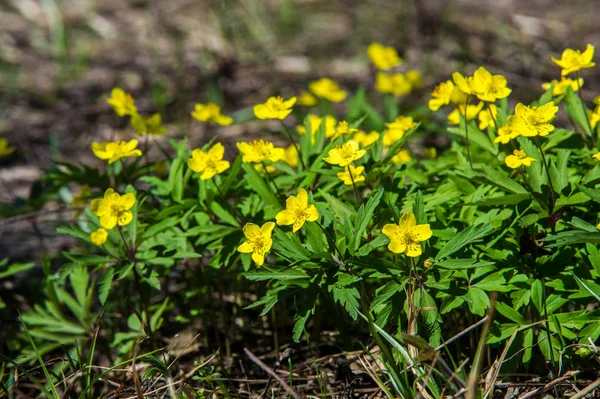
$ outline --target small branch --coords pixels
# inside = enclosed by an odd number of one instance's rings
[[[264,371],[274,378],[294,399],[302,399],[302,396],[295,391],[278,375],[270,368],[253,354],[251,351],[244,347],[244,351],[251,361],[257,365]]]

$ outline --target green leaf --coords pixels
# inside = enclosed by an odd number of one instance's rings
[[[474,124],[469,124],[469,142],[474,143],[486,150],[488,152],[494,155],[497,155],[498,151],[495,146],[486,135],[477,128]],[[461,127],[450,127],[446,130],[450,133],[462,137],[463,139],[466,137],[464,125],[464,121],[461,120]]]
[[[528,193],[526,189],[504,173],[486,166],[481,169],[483,169],[485,178],[492,184],[502,188],[509,192],[516,194],[524,194]]]
[[[486,310],[490,305],[489,299],[486,293],[481,289],[477,287],[470,287],[467,294],[463,297],[466,301],[472,313],[481,316],[485,314]]]
[[[373,240],[371,242],[367,243],[358,249],[357,256],[365,256],[369,254],[374,250],[388,244],[389,240],[387,236],[381,234]]]
[[[533,283],[531,287],[531,298],[534,305],[538,311],[539,314],[542,315],[544,314],[543,293],[543,289],[544,289],[542,281],[537,278]]]
[[[266,204],[265,211],[265,219],[271,219],[281,210],[282,206],[274,193],[259,173],[252,165],[245,163],[242,166],[245,172],[245,178],[251,190],[257,193]]]
[[[15,263],[11,264],[4,270],[2,270],[4,266],[8,263],[9,258],[4,258],[0,263],[0,279],[2,279],[11,276],[20,272],[28,270],[35,267],[35,263]]]
[[[109,295],[114,275],[114,270],[111,266],[104,271],[104,272],[98,282],[98,292],[100,303],[104,306]]]
[[[583,109],[587,109],[581,101],[580,97],[569,87],[566,92],[564,99],[565,99],[565,108],[568,114],[573,121],[589,136],[593,135],[592,134],[590,127],[587,121],[587,117]]]
[[[435,263],[434,267],[450,270],[463,270],[484,267],[494,265],[494,262],[480,262],[475,258],[471,258],[467,259],[449,259],[440,261]]]
[[[379,204],[382,196],[385,190],[378,190],[375,194],[371,196],[366,205],[362,204],[359,209],[356,219],[355,228],[356,232],[354,244],[354,252],[358,249],[362,241],[362,237],[369,223],[372,219],[375,210]]]
[[[527,322],[523,316],[518,312],[508,305],[502,302],[495,302],[495,307],[498,312],[499,313],[510,320],[524,326]]]
[[[440,260],[458,251],[467,245],[474,243],[491,233],[493,230],[493,226],[489,223],[471,226],[461,232],[448,242],[444,246],[438,253],[435,260]]]

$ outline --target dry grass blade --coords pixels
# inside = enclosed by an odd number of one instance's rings
[[[251,361],[258,365],[262,370],[266,372],[276,380],[293,398],[297,399],[301,399],[303,397],[294,390],[278,375],[270,368],[263,362],[254,355],[251,351],[244,347],[244,351]]]

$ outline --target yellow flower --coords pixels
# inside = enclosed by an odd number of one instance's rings
[[[111,97],[107,101],[107,102],[119,116],[123,116],[128,115],[132,116],[137,114],[137,109],[135,105],[135,101],[131,95],[123,90],[119,88],[113,88],[111,92]]]
[[[401,65],[403,61],[399,56],[397,52],[394,48],[390,47],[386,47],[379,43],[374,42],[370,44],[367,50],[367,54],[374,65],[377,69],[388,70],[394,67]]]
[[[497,107],[493,104],[489,104],[489,108],[484,109],[478,114],[479,124],[479,129],[482,130],[486,129],[490,127],[494,128],[497,120],[498,120],[497,115]],[[490,112],[491,109],[491,114]]]
[[[284,154],[283,161],[292,167],[297,167],[299,162],[299,155],[297,150],[295,146],[293,145],[289,145],[285,150]]]
[[[434,147],[427,147],[429,148],[425,148],[423,154],[426,159],[430,159],[431,160],[436,158],[437,156],[437,149]]]
[[[584,81],[581,77],[579,80],[562,77],[560,81],[556,80],[552,80],[551,82],[543,83],[542,88],[547,91],[553,83],[554,84],[552,92],[552,96],[557,96],[564,95],[570,86],[573,91],[578,91],[579,86],[583,86]]]
[[[600,152],[597,153],[592,155],[592,157],[598,160],[600,160]]]
[[[390,94],[398,96],[403,95],[409,94],[412,89],[412,85],[406,78],[403,74],[391,74],[389,75],[381,72],[377,72],[376,79],[375,89],[379,92],[385,94]]]
[[[460,90],[458,86],[455,85],[449,101],[456,105],[462,104],[464,107],[464,105],[467,101],[467,94],[461,90]]]
[[[316,138],[316,133],[319,131],[323,118],[313,114],[309,114],[308,117],[310,123],[311,133],[311,141],[314,145]],[[325,115],[325,137],[328,138],[334,136],[337,121],[334,117],[330,115]],[[306,129],[304,125],[301,125],[296,128],[299,134],[306,134]]]
[[[266,173],[268,174],[273,173],[277,170],[274,166],[270,165],[266,165]],[[254,169],[260,172],[264,171],[262,170],[264,169],[262,164],[254,164]]]
[[[434,263],[435,262],[431,259],[428,259],[424,261],[424,267],[428,269],[432,267]]]
[[[247,240],[236,249],[242,253],[252,253],[252,259],[258,266],[263,265],[265,254],[272,248],[272,240],[271,235],[276,223],[272,222],[267,222],[261,227],[252,223],[248,223],[243,227],[243,232]]]
[[[223,126],[228,126],[232,124],[233,120],[231,117],[221,114],[221,108],[219,105],[212,103],[203,104],[197,103],[199,104],[195,104],[195,108],[191,115],[194,119],[199,121],[206,122],[212,122],[218,125]]]
[[[284,120],[292,112],[292,108],[296,101],[296,96],[284,101],[283,97],[277,96],[279,97],[271,97],[263,104],[259,104],[254,107],[254,113],[257,118],[262,120],[267,119],[275,119]]]
[[[125,226],[131,222],[133,218],[133,214],[130,210],[134,205],[136,200],[134,195],[131,192],[122,196],[117,193],[111,188],[104,193],[104,198],[99,199],[95,199],[90,203],[90,208],[93,213],[100,218],[100,222],[101,226],[107,229],[113,229],[116,225]]]
[[[414,70],[408,70],[405,74],[406,79],[408,80],[413,88],[422,88],[423,86],[422,75],[420,71],[416,70],[412,69]]]
[[[192,157],[188,159],[188,166],[195,172],[201,173],[200,178],[202,180],[206,180],[211,178],[215,175],[221,173],[230,168],[230,162],[226,160],[223,160],[224,152],[224,146],[220,143],[216,143],[206,152],[200,149],[196,149],[192,151]]]
[[[517,103],[515,110],[516,117],[514,121],[514,128],[520,135],[528,137],[539,136],[545,136],[550,132],[554,130],[554,126],[549,123],[554,117],[558,110],[558,107],[552,102],[550,102],[538,107],[534,106],[527,106],[521,103]]]
[[[71,207],[72,206],[85,206],[87,203],[88,198],[90,197],[90,193],[88,185],[85,185],[81,187],[80,191],[73,196],[70,202]]]
[[[309,84],[309,88],[311,92],[319,98],[323,98],[329,101],[337,103],[343,101],[347,97],[347,93],[340,88],[338,84],[330,79],[326,78],[321,78],[320,80],[314,81]]]
[[[430,109],[435,112],[444,105],[446,105],[451,101],[451,97],[455,89],[454,83],[450,80],[437,85],[434,89],[432,93],[432,97],[429,101],[428,105]]]
[[[318,101],[316,97],[311,94],[310,92],[304,91],[303,91],[298,98],[297,103],[298,105],[302,106],[311,107],[317,105]]]
[[[91,242],[96,245],[99,246],[103,245],[107,240],[108,236],[108,232],[103,228],[98,228],[97,230],[91,233],[90,238]]]
[[[8,155],[9,155],[15,151],[15,147],[9,146],[8,143],[7,139],[4,138],[0,138],[0,157],[4,157]]]
[[[412,117],[399,116],[392,122],[386,124],[387,130],[384,131],[383,141],[383,145],[390,146],[397,141],[400,140],[407,131],[417,126]]]
[[[599,106],[600,106],[600,95],[596,96],[593,100],[593,103]]]
[[[508,155],[505,159],[505,164],[510,168],[514,169],[518,168],[523,165],[526,166],[531,166],[532,162],[537,161],[534,158],[528,157],[524,150],[514,150],[512,155]]]
[[[475,72],[470,83],[470,87],[472,91],[477,97],[479,100],[487,102],[494,102],[498,99],[501,99],[509,96],[512,90],[506,87],[507,85],[507,81],[505,77],[501,75],[493,75],[483,67],[479,67]]]
[[[134,128],[137,135],[149,134],[150,135],[161,135],[165,134],[167,130],[161,123],[161,115],[157,113],[147,118],[142,117],[138,114],[133,115],[131,119],[131,124]]]
[[[408,150],[406,149],[401,149],[393,158],[392,156],[391,162],[395,164],[401,165],[409,162],[413,159],[412,158]]]
[[[360,130],[354,134],[352,138],[355,141],[360,144],[364,147],[367,147],[376,142],[377,142],[380,136],[380,133],[373,131],[367,134],[367,133],[361,130]]]
[[[422,254],[422,247],[420,242],[428,239],[433,235],[429,224],[416,225],[416,219],[413,213],[407,211],[401,218],[398,224],[386,224],[381,231],[391,240],[387,248],[394,253],[404,253],[410,257],[416,257]]]
[[[514,115],[508,117],[506,124],[498,129],[498,136],[494,139],[494,143],[498,143],[507,144],[511,140],[519,136],[519,132],[514,128],[515,122],[518,118]]]
[[[588,44],[584,52],[579,51],[581,50],[565,49],[563,52],[560,59],[552,58],[553,62],[562,68],[561,75],[564,76],[580,70],[580,69],[591,68],[595,66],[595,64],[592,60],[594,55],[594,45]]]
[[[281,160],[285,154],[285,150],[282,148],[275,148],[272,142],[260,140],[256,140],[250,143],[244,142],[235,143],[237,147],[243,155],[242,161],[246,163],[261,163],[266,161],[275,162]]]
[[[327,153],[330,156],[323,159],[328,163],[344,167],[365,155],[366,151],[359,149],[358,143],[350,139],[348,142],[338,145]]]
[[[464,93],[468,95],[474,94],[471,86],[472,85],[473,77],[465,77],[460,73],[455,71],[452,75],[453,81],[458,88],[459,89]]]
[[[600,107],[597,107],[594,111],[588,110],[587,111],[588,118],[592,130],[596,128],[596,126],[600,120]]]
[[[319,216],[319,214],[316,208],[313,204],[309,205],[308,202],[308,195],[305,189],[300,189],[297,196],[290,196],[286,201],[286,209],[280,212],[276,216],[276,221],[278,225],[293,225],[293,232],[298,231],[303,225],[307,221],[313,222],[317,220]]]
[[[456,108],[448,115],[447,120],[449,124],[457,125],[460,124],[460,115],[464,116],[465,112],[465,104],[458,104]],[[466,117],[467,121],[473,120],[479,114],[484,104],[480,102],[476,105],[468,104],[467,106]]]
[[[342,136],[348,135],[354,133],[358,131],[358,129],[354,128],[350,128],[348,122],[344,121],[340,121],[337,125],[334,130],[334,133],[332,137],[332,141]]]
[[[138,157],[142,155],[142,152],[136,148],[138,144],[138,140],[131,140],[127,142],[123,141],[96,143],[92,143],[92,151],[94,152],[95,156],[103,160],[108,160],[108,163],[111,164],[122,158],[129,157]]]
[[[365,181],[365,177],[362,173],[364,172],[364,166],[359,166],[355,168],[354,166],[348,165],[344,171],[336,174],[338,178],[343,181],[344,185],[352,185],[353,180],[355,184],[359,182]]]

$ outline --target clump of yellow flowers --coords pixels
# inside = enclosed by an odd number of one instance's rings
[[[133,193],[121,195],[111,188],[106,190],[103,198],[93,200],[90,205],[91,212],[99,217],[100,225],[105,229],[111,229],[118,225],[122,227],[128,225],[133,219],[133,214],[131,210],[135,203],[136,199]]]
[[[276,221],[278,225],[292,225],[293,232],[297,232],[304,224],[306,222],[313,222],[317,220],[319,216],[319,214],[314,204],[308,204],[308,194],[305,189],[300,189],[297,196],[290,196],[286,201],[286,209],[280,212],[276,216]]]
[[[412,212],[406,212],[400,219],[398,224],[387,224],[383,227],[382,231],[389,239],[388,249],[395,253],[404,253],[410,257],[416,257],[422,255],[422,247],[420,242],[428,240],[433,235],[429,224],[417,224],[415,216]]]
[[[191,114],[192,117],[197,120],[203,122],[211,122],[221,126],[228,126],[233,123],[233,119],[230,117],[221,113],[221,107],[214,103],[201,104],[199,103],[195,105],[194,111]]]
[[[286,118],[292,112],[294,104],[296,103],[296,97],[293,97],[285,101],[282,97],[271,97],[263,104],[259,104],[254,107],[254,112],[255,116],[259,119],[278,119],[282,120]]]
[[[534,158],[528,157],[524,150],[513,150],[513,154],[509,155],[505,159],[505,164],[510,168],[514,169],[518,168],[522,166],[531,166],[532,162],[537,161]]]
[[[224,154],[224,146],[220,143],[216,143],[207,152],[200,149],[196,149],[192,151],[192,157],[188,159],[188,165],[190,169],[201,174],[200,177],[201,180],[206,180],[229,169],[230,165],[230,161],[223,160]]]
[[[119,141],[112,142],[92,143],[92,152],[99,158],[103,160],[107,160],[109,165],[123,158],[130,157],[138,157],[142,155],[141,150],[137,149],[138,142],[137,140],[123,141],[119,140]]]
[[[236,249],[242,253],[251,253],[252,259],[259,266],[264,264],[264,260],[266,253],[270,251],[273,243],[271,236],[275,225],[273,222],[267,222],[260,227],[253,223],[247,223],[242,230],[247,240]]]

